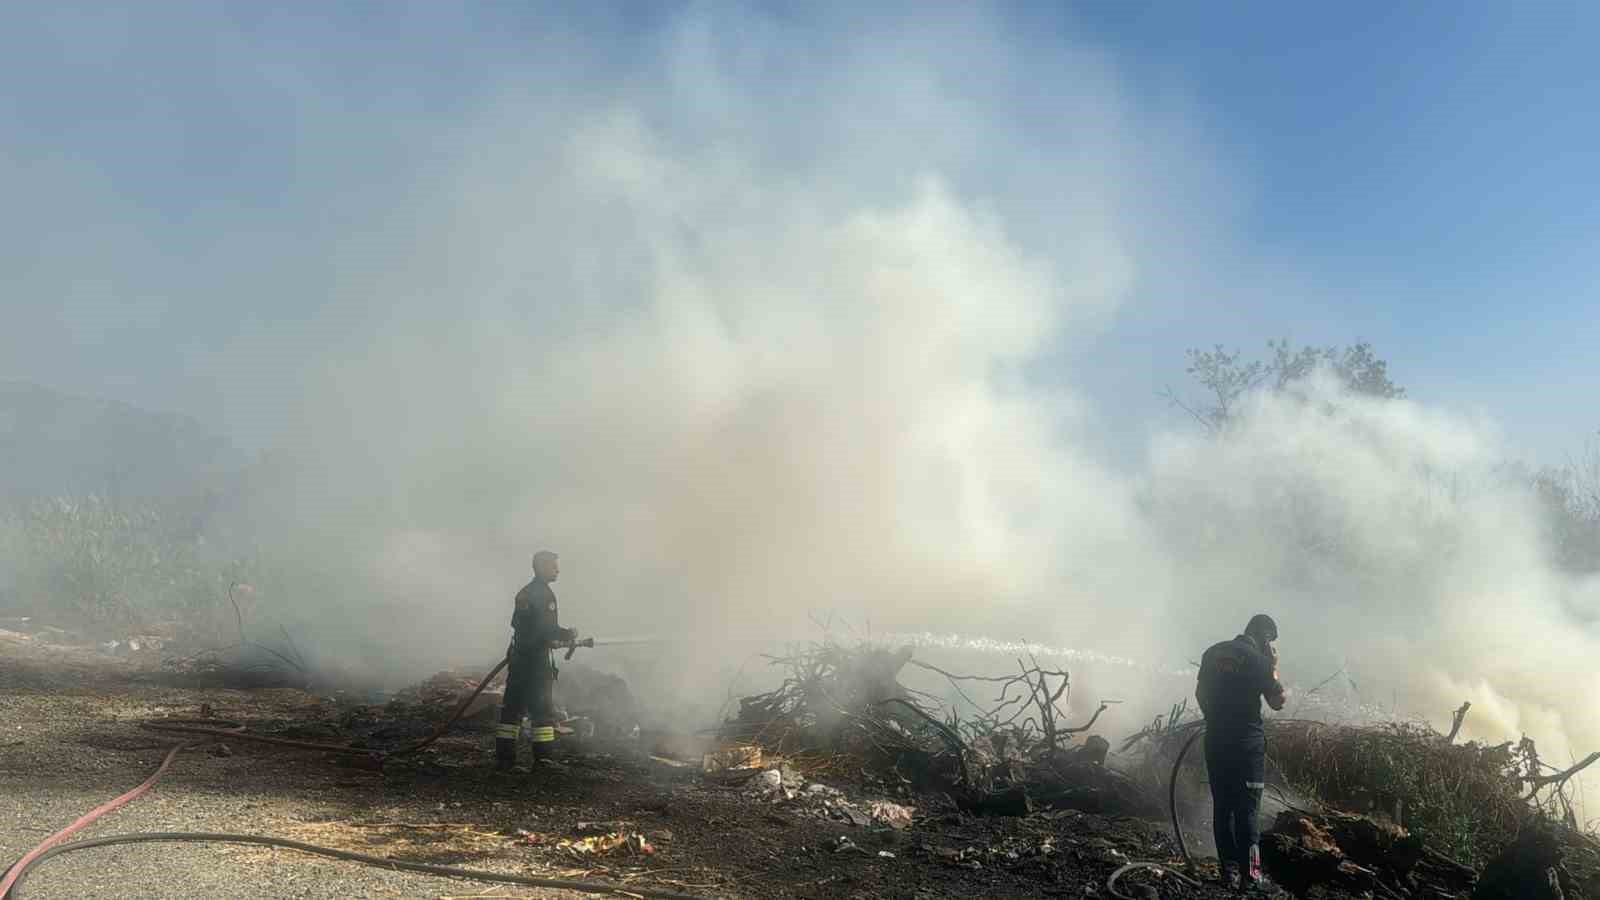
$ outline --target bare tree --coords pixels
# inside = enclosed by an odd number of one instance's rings
[[[1188,364],[1185,371],[1210,395],[1206,404],[1194,405],[1185,402],[1170,387],[1161,394],[1213,433],[1220,433],[1234,420],[1239,403],[1257,389],[1283,391],[1322,368],[1330,372],[1352,393],[1387,399],[1404,397],[1406,391],[1388,377],[1386,361],[1377,357],[1370,343],[1362,341],[1345,348],[1305,346],[1292,350],[1287,339],[1267,342],[1271,357],[1266,360],[1243,360],[1241,350],[1228,351],[1221,343],[1208,350],[1191,349],[1187,351]]]
[[[1545,468],[1532,478],[1534,490],[1544,509],[1549,547],[1557,565],[1568,571],[1587,573],[1600,571],[1600,434],[1590,440],[1582,451],[1561,466]]]

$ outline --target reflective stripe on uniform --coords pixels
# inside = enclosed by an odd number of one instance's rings
[[[555,740],[555,730],[553,726],[539,726],[532,729],[532,741],[536,743],[550,742]]]
[[[1263,782],[1250,782],[1246,781],[1244,786],[1248,789],[1264,789],[1265,785]]]
[[[502,739],[514,739],[518,738],[520,731],[520,725],[514,724],[500,724],[497,729],[496,737]]]

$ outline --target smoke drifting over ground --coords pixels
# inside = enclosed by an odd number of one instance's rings
[[[1308,398],[1269,398],[1250,411],[1240,430],[1222,442],[1178,437],[1159,442],[1152,456],[1151,493],[1168,558],[1186,577],[1174,621],[1199,626],[1205,613],[1221,610],[1237,619],[1250,605],[1283,610],[1286,655],[1299,656],[1286,669],[1306,682],[1346,665],[1372,699],[1439,722],[1464,698],[1475,703],[1466,734],[1499,739],[1524,733],[1540,737],[1559,754],[1600,743],[1593,676],[1584,674],[1582,661],[1595,647],[1594,633],[1571,612],[1593,607],[1597,584],[1559,574],[1550,567],[1540,523],[1525,485],[1507,478],[1496,443],[1484,430],[1413,403],[1344,397],[1324,382]]]
[[[411,146],[408,165],[385,193],[328,199],[325,256],[285,257],[308,271],[271,282],[319,292],[309,317],[234,333],[201,369],[269,411],[275,455],[235,519],[272,554],[336,576],[339,592],[313,601],[334,632],[379,628],[400,659],[497,652],[531,552],[546,545],[562,552],[564,616],[589,634],[694,633],[703,639],[811,637],[810,612],[833,609],[880,630],[975,631],[1180,665],[1263,609],[1278,617],[1289,679],[1311,684],[1345,664],[1363,690],[1439,721],[1464,698],[1476,704],[1467,730],[1498,739],[1525,731],[1552,748],[1600,748],[1594,634],[1568,611],[1596,607],[1595,587],[1555,573],[1523,489],[1498,478],[1493,431],[1410,400],[1376,403],[1313,384],[1309,397],[1263,398],[1222,441],[1164,421],[1144,458],[1115,458],[1095,424],[1119,411],[1091,408],[1070,384],[1071,351],[1091,344],[1138,286],[1168,282],[1185,255],[1162,242],[1226,225],[1228,206],[1186,120],[1131,97],[1109,61],[1090,51],[1045,50],[981,15],[893,24],[838,16],[799,24],[730,9],[683,12],[611,67],[576,34],[544,34],[520,62],[496,59],[494,76],[462,112],[392,121],[384,134]],[[383,114],[322,97],[314,68],[297,87],[319,128],[371,129]],[[242,58],[281,63],[278,49],[251,44]],[[698,643],[678,650],[690,659],[720,652]]]
[[[817,609],[836,608],[892,626],[970,627],[1005,623],[1026,607],[1049,623],[1079,621],[1073,597],[1114,583],[1099,567],[1063,593],[1061,559],[1140,545],[1122,476],[1080,459],[1082,408],[1069,388],[1028,368],[1067,334],[1089,335],[1116,309],[1133,277],[1135,146],[1105,69],[1090,57],[1053,59],[1064,72],[1057,109],[1075,114],[1072,166],[1038,174],[1033,197],[973,172],[987,154],[1028,146],[996,105],[1024,76],[981,17],[898,37],[892,59],[873,50],[890,32],[858,35],[839,61],[795,59],[796,39],[758,17],[747,22],[763,37],[734,53],[733,21],[691,14],[662,35],[650,61],[623,79],[545,96],[549,72],[508,72],[507,85],[452,136],[442,162],[408,189],[417,238],[353,250],[376,265],[358,268],[325,318],[350,323],[341,340],[304,370],[306,417],[291,445],[306,450],[279,502],[287,525],[313,510],[327,530],[315,543],[356,544],[387,597],[414,601],[416,616],[500,624],[508,588],[536,545],[563,552],[574,619],[593,631],[683,628],[738,635],[797,636]],[[995,63],[985,86],[960,88],[950,57],[958,47]],[[817,75],[798,96],[781,97],[775,66]],[[1144,612],[1095,626],[1110,637],[1148,630]],[[1050,226],[1018,237],[1018,216]],[[441,597],[461,598],[467,609],[429,609]]]

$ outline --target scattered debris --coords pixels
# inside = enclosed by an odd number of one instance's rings
[[[835,801],[844,799],[844,793],[838,789],[819,782],[814,782],[807,785],[803,791],[807,795],[825,801],[833,800]]]
[[[760,746],[747,744],[733,744],[705,754],[702,758],[702,770],[707,773],[730,770],[756,768],[762,765],[762,750]]]
[[[840,835],[827,844],[827,848],[832,850],[835,853],[851,852],[865,854],[869,852],[859,846],[848,835]]]
[[[609,742],[633,742],[640,737],[640,706],[627,682],[619,676],[569,659],[562,663],[554,690],[556,705],[574,725],[578,737]]]
[[[870,815],[873,821],[898,830],[908,828],[912,822],[914,811],[911,807],[884,801],[874,801],[870,807]]]
[[[630,822],[577,822],[572,835],[563,837],[526,829],[518,829],[513,832],[514,842],[523,846],[545,847],[577,857],[612,856],[650,856],[656,853],[656,847]]]
[[[459,667],[438,672],[426,679],[395,693],[389,702],[396,707],[419,707],[419,712],[430,711],[441,716],[449,714],[473,691],[487,669],[475,672]],[[491,716],[503,695],[504,674],[496,677],[463,716],[463,720],[468,721]]]
[[[761,771],[756,778],[756,793],[768,797],[780,796],[784,789],[781,773],[776,769]]]

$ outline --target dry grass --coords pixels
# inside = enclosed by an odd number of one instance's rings
[[[1268,761],[1289,785],[1329,804],[1359,812],[1399,810],[1404,825],[1432,847],[1464,863],[1481,865],[1511,839],[1533,811],[1521,793],[1524,760],[1514,745],[1449,744],[1442,735],[1421,725],[1393,724],[1354,727],[1299,720],[1276,720],[1268,724]]]
[[[1566,789],[1571,778],[1600,757],[1598,753],[1565,770],[1543,763],[1531,739],[1491,746],[1452,740],[1470,703],[1457,710],[1451,736],[1415,723],[1387,723],[1357,726],[1296,719],[1268,719],[1266,726],[1269,791],[1289,806],[1304,802],[1349,812],[1395,818],[1433,850],[1480,869],[1534,819],[1554,823],[1570,851],[1585,858],[1595,856],[1595,869],[1600,873],[1600,841],[1580,827]],[[1123,743],[1123,752],[1144,744],[1143,762],[1136,772],[1148,790],[1164,792],[1177,753],[1205,724],[1181,706]],[[1177,797],[1181,810],[1208,809],[1210,800],[1204,789],[1204,759],[1197,745],[1188,755]],[[1281,794],[1280,787],[1300,794],[1304,801]]]

